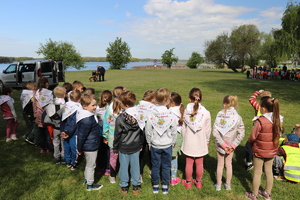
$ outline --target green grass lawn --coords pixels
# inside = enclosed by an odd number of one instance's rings
[[[221,108],[221,102],[224,95],[235,94],[239,99],[239,113],[242,117],[246,128],[246,135],[240,146],[236,149],[233,161],[233,168],[232,191],[225,191],[223,187],[221,192],[215,191],[214,186],[216,179],[216,168],[217,162],[213,136],[210,143],[209,153],[204,160],[204,167],[203,188],[186,190],[182,184],[171,186],[170,193],[164,196],[161,192],[156,195],[152,194],[152,190],[148,166],[145,167],[142,186],[142,193],[138,196],[132,196],[130,191],[128,196],[120,196],[119,192],[118,179],[116,184],[110,184],[107,176],[96,175],[96,182],[105,185],[100,191],[86,191],[83,183],[84,160],[80,158],[80,164],[76,170],[72,171],[63,165],[56,165],[52,154],[39,154],[39,148],[25,142],[22,136],[26,133],[26,128],[22,118],[21,106],[19,98],[21,91],[14,91],[15,107],[19,116],[18,141],[5,142],[5,123],[1,117],[0,122],[1,133],[0,142],[1,155],[0,160],[0,199],[134,199],[225,199],[245,199],[244,193],[251,190],[252,172],[244,171],[245,144],[251,131],[254,111],[248,101],[251,94],[257,90],[262,89],[271,91],[274,97],[279,99],[281,112],[284,118],[285,133],[289,133],[297,122],[299,124],[299,107],[300,93],[297,92],[300,85],[299,82],[275,80],[258,80],[246,79],[246,74],[234,73],[228,70],[155,69],[151,70],[143,69],[129,70],[108,70],[105,76],[106,82],[88,82],[92,71],[66,72],[66,81],[71,82],[78,80],[82,81],[87,88],[92,87],[96,90],[96,95],[99,96],[100,92],[107,89],[112,90],[115,86],[122,85],[128,90],[135,92],[139,101],[146,90],[155,90],[161,87],[167,87],[170,91],[178,92],[182,97],[184,105],[188,104],[188,94],[191,88],[198,87],[202,90],[203,96],[202,104],[211,112],[212,124],[217,113]],[[272,192],[274,199],[295,199],[300,195],[299,185],[286,182],[280,182],[275,180]],[[184,156],[180,156],[178,176],[184,179]],[[265,186],[265,179],[263,175],[262,185]]]

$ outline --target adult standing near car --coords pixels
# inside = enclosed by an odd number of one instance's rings
[[[99,82],[101,82],[101,78],[103,82],[104,80],[105,71],[106,71],[104,67],[102,66],[97,66],[97,71],[99,75],[98,74],[99,78]]]

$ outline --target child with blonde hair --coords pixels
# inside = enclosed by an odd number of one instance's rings
[[[228,95],[223,98],[222,105],[223,103],[223,109],[217,114],[216,119],[214,123],[213,130],[213,135],[215,138],[215,146],[217,150],[217,157],[218,161],[217,168],[217,182],[215,185],[216,190],[219,191],[221,190],[222,179],[224,164],[225,162],[226,170],[226,181],[224,184],[225,190],[231,190],[232,166],[232,160],[234,151],[243,139],[245,134],[245,130],[243,121],[239,114],[237,113],[236,108],[238,104],[238,99],[236,95]]]
[[[172,154],[171,169],[171,179],[170,184],[173,185],[177,185],[181,180],[178,176],[177,178],[178,160],[178,155],[180,154],[180,150],[182,145],[182,136],[181,131],[183,122],[184,106],[182,103],[182,101],[181,97],[178,93],[174,92],[172,92],[171,95],[170,103],[168,105],[169,110],[175,115],[178,120],[177,123],[177,137],[176,142],[173,148]]]
[[[151,153],[152,172],[151,176],[153,189],[153,193],[158,193],[159,187],[160,174],[161,172],[162,188],[162,194],[168,194],[169,189],[170,175],[172,155],[172,149],[175,144],[177,135],[177,120],[173,113],[165,107],[170,103],[171,92],[166,88],[161,88],[155,91],[155,97],[157,105],[155,105],[153,109],[148,116],[147,121],[145,128],[146,137]]]
[[[182,131],[183,141],[181,149],[186,156],[186,162],[185,171],[186,179],[181,180],[183,184],[187,189],[192,188],[193,182],[197,188],[202,188],[202,178],[204,170],[203,165],[204,156],[208,154],[208,145],[210,140],[211,128],[211,118],[210,113],[205,107],[201,105],[202,97],[202,91],[198,88],[192,88],[189,94],[189,98],[190,102],[187,106],[184,113],[184,122],[182,127]],[[196,178],[194,181],[192,178],[193,172],[193,168],[194,162],[196,165]]]

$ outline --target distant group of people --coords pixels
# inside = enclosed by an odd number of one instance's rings
[[[255,66],[254,68],[250,70],[249,68],[247,71],[247,78],[256,79],[272,79],[285,80],[298,81],[300,76],[300,70],[298,69],[293,69],[289,70],[285,64],[282,68],[276,69],[270,69],[269,67],[265,66],[258,66],[260,67]]]
[[[97,64],[96,69],[97,67],[96,71],[94,71],[92,72],[92,76],[95,76],[97,81],[97,78],[99,82],[104,81],[105,72],[106,72],[105,68],[102,66],[98,66]]]
[[[22,109],[28,132],[25,134],[25,139],[28,143],[40,146],[40,153],[53,152],[56,164],[64,164],[72,170],[76,170],[78,162],[78,156],[84,154],[86,161],[83,181],[88,191],[101,189],[103,185],[95,183],[94,176],[96,165],[103,174],[108,175],[110,183],[115,184],[117,173],[120,179],[120,195],[127,195],[129,190],[129,182],[132,181],[132,195],[139,195],[141,186],[144,164],[143,158],[147,151],[151,162],[150,168],[151,174],[152,190],[154,194],[159,193],[168,194],[171,185],[183,184],[187,190],[194,186],[199,189],[203,187],[202,179],[204,171],[204,156],[208,154],[208,148],[212,132],[217,152],[217,165],[215,190],[220,191],[223,185],[226,190],[231,190],[231,181],[233,173],[232,159],[234,151],[244,138],[245,134],[245,129],[243,121],[237,111],[238,99],[236,95],[228,95],[224,97],[221,103],[223,107],[217,114],[212,128],[210,112],[201,103],[203,96],[202,91],[198,88],[192,88],[188,94],[189,103],[184,106],[180,95],[165,88],[160,88],[155,91],[146,90],[141,101],[136,105],[136,95],[122,86],[115,87],[113,91],[107,90],[102,91],[97,100],[93,87],[85,89],[82,82],[76,81],[58,86],[52,91],[48,89],[48,80],[44,77],[40,77],[37,84],[31,81],[25,84],[21,95]],[[254,106],[256,116],[253,120],[254,126],[248,140],[247,149],[250,159],[246,159],[247,169],[254,166],[253,189],[245,194],[248,199],[257,199],[258,194],[270,200],[273,180],[273,162],[281,145],[285,157],[293,158],[291,152],[298,151],[293,149],[298,147],[285,147],[286,143],[279,142],[282,134],[282,124],[283,118],[279,113],[279,103],[277,99],[272,97],[270,92],[261,90],[254,93],[250,98],[250,103]],[[5,88],[0,97],[0,103],[3,116],[7,123],[6,134],[6,141],[16,140],[17,117],[13,105],[12,88]],[[299,163],[285,160],[278,169],[286,179],[296,182],[300,182],[300,178],[294,175],[300,173],[293,168]],[[178,155],[182,152],[185,156],[185,178],[177,178],[178,162]],[[263,165],[267,178],[266,190],[259,190]],[[222,185],[222,176],[225,165],[226,169],[226,181]],[[287,139],[295,141],[295,132],[293,136],[288,135]],[[261,95],[260,103],[256,103],[256,97]],[[283,165],[290,166],[290,171],[286,171],[286,167],[282,169]],[[193,179],[194,167],[196,177]],[[119,171],[116,165],[120,164]]]

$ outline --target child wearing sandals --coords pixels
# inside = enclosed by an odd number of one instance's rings
[[[172,154],[171,169],[171,178],[170,185],[177,185],[181,180],[178,176],[177,178],[178,160],[178,154],[180,154],[180,150],[182,145],[182,136],[181,131],[183,122],[184,106],[182,103],[181,97],[178,93],[174,92],[172,92],[170,102],[168,106],[169,110],[175,115],[178,120],[177,125],[177,137],[176,142],[173,148]]]
[[[226,95],[223,100],[223,109],[217,114],[216,119],[214,123],[213,130],[213,135],[215,139],[215,145],[217,152],[217,157],[218,161],[217,168],[217,183],[215,184],[215,188],[217,191],[221,191],[222,178],[224,166],[224,161],[226,168],[226,183],[224,183],[225,190],[231,190],[232,166],[232,160],[234,151],[243,139],[245,134],[245,130],[243,121],[239,114],[237,113],[236,109],[238,102],[237,96],[233,95]]]
[[[260,105],[260,110],[262,114],[256,121],[251,134],[249,138],[249,143],[252,148],[254,167],[253,183],[252,188],[252,192],[246,192],[245,196],[249,199],[258,200],[258,194],[266,199],[271,199],[271,192],[273,184],[273,179],[272,166],[274,158],[277,154],[278,150],[278,146],[281,130],[279,110],[279,104],[278,99],[266,96],[261,98]],[[259,190],[259,188],[261,181],[262,170],[263,166],[266,177],[266,186],[265,190]]]
[[[188,104],[184,113],[184,122],[182,127],[182,131],[183,141],[181,149],[186,156],[186,162],[185,173],[186,179],[181,180],[183,184],[187,189],[192,188],[193,182],[197,188],[202,188],[202,178],[204,170],[203,165],[204,156],[208,154],[208,145],[210,140],[211,128],[211,119],[210,112],[206,110],[204,106],[201,105],[202,95],[202,91],[198,88],[192,88],[189,93],[189,97],[190,103]],[[192,178],[193,172],[193,168],[194,162],[196,165],[196,178],[194,181]]]

